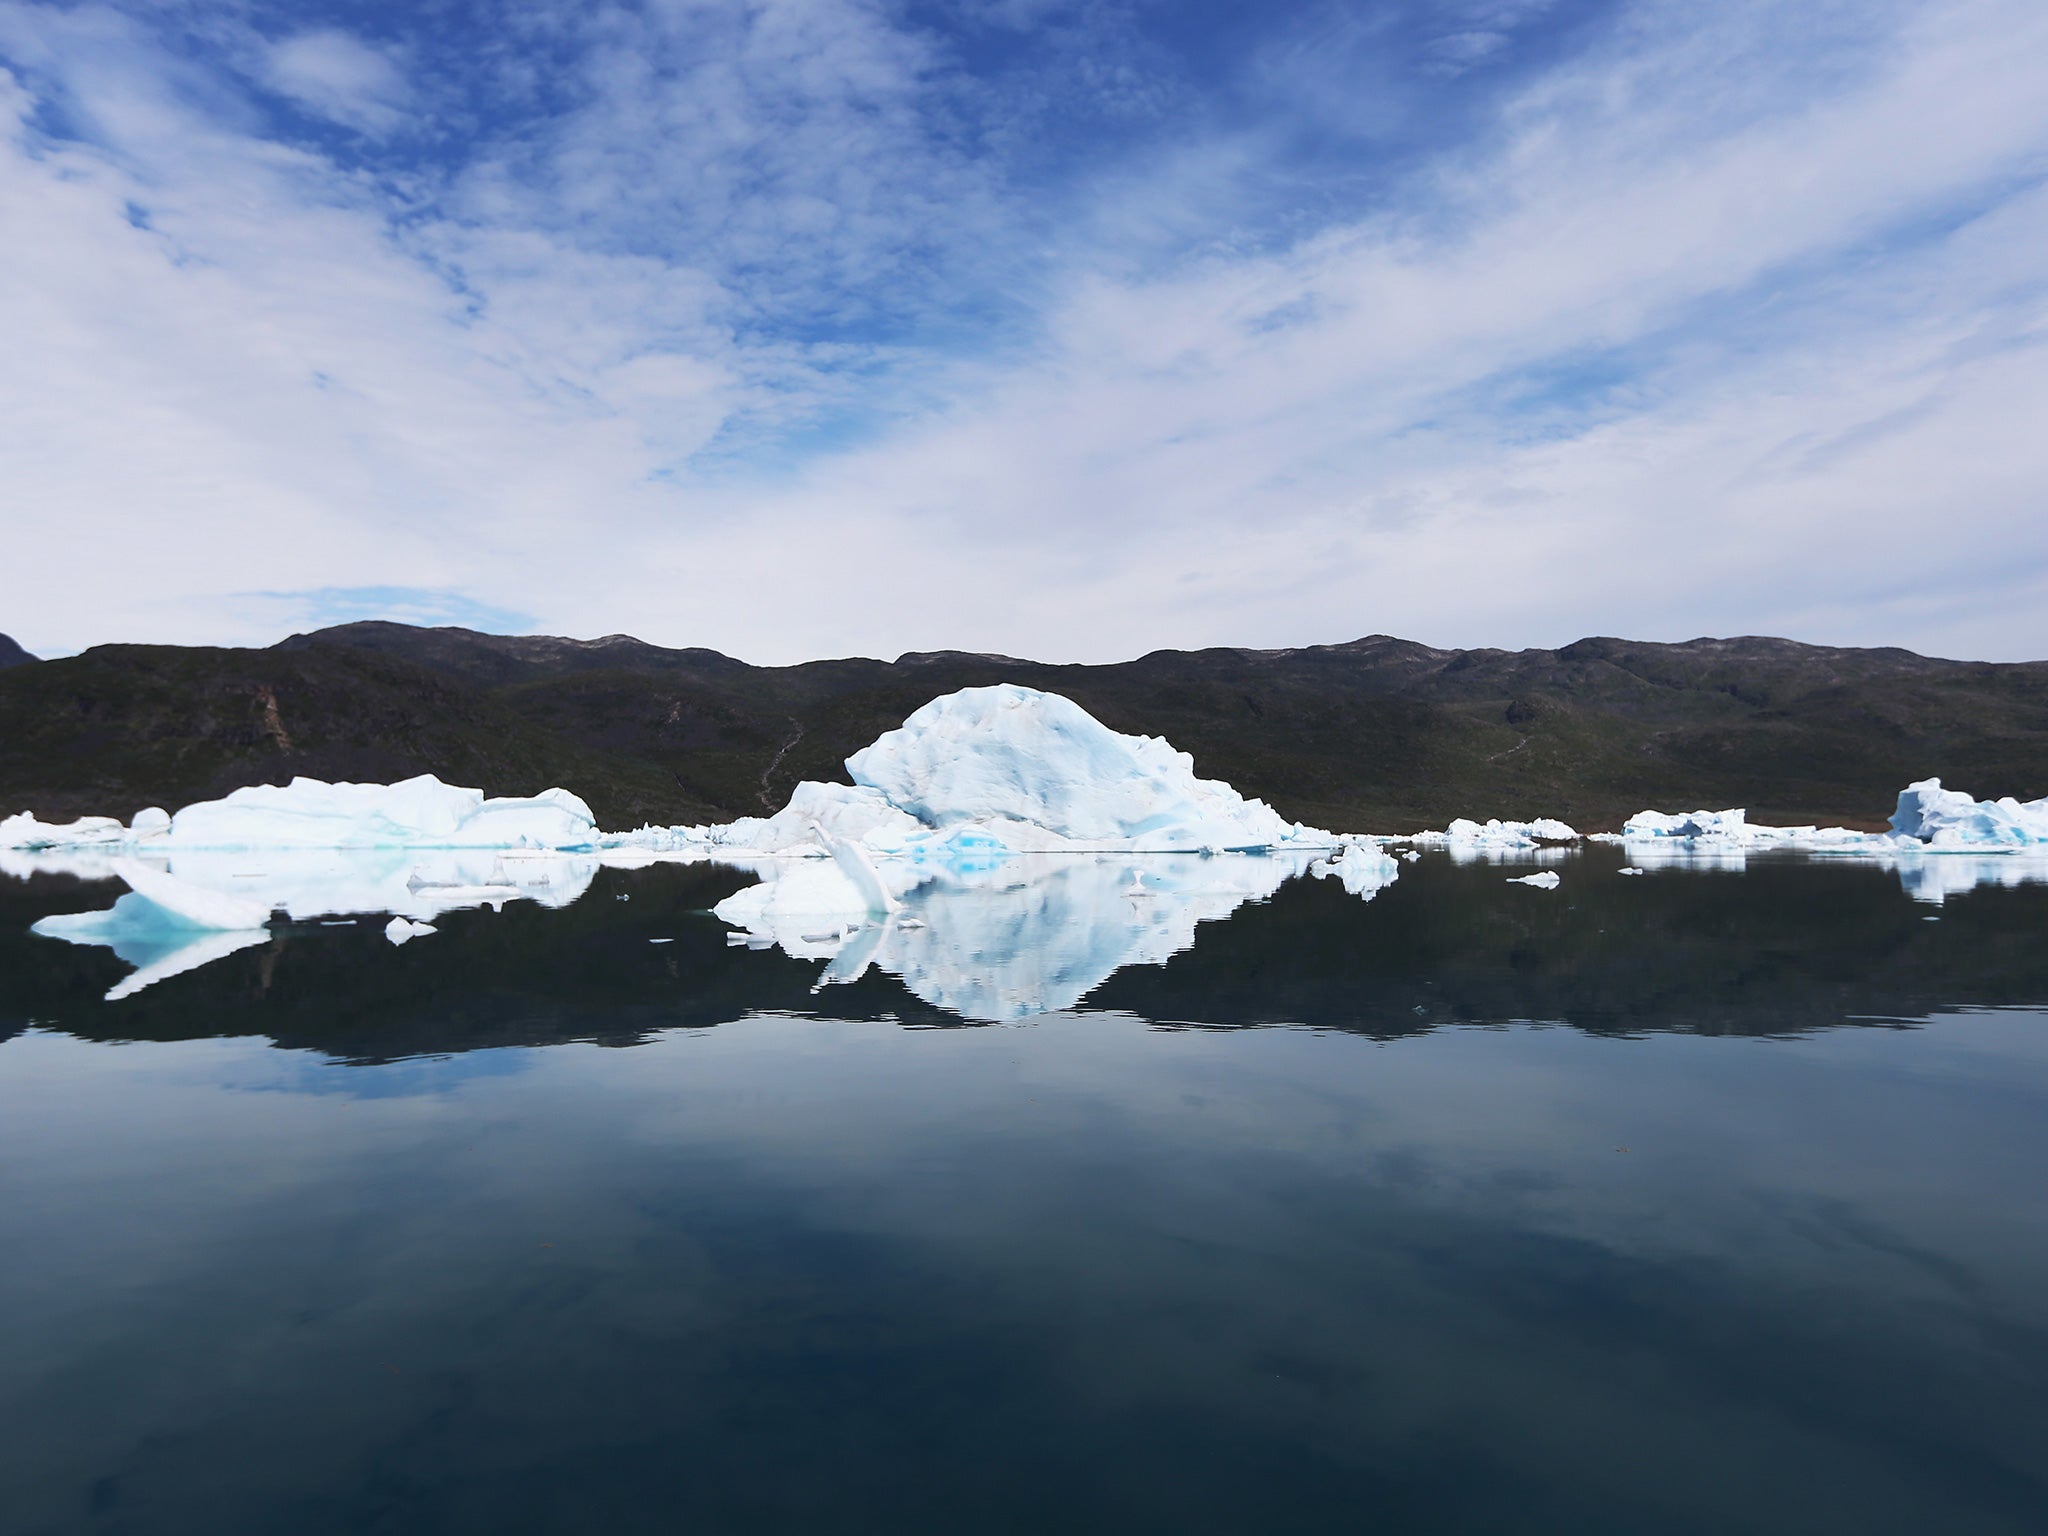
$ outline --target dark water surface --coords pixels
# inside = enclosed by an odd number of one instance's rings
[[[1878,869],[1793,863],[1623,879],[1590,854],[1546,894],[1432,857],[1368,904],[1306,880],[1201,931],[1191,951],[1105,979],[1075,1011],[991,1026],[958,1019],[881,973],[813,995],[819,964],[732,946],[704,909],[744,878],[704,868],[609,872],[572,908],[458,914],[399,950],[369,925],[299,929],[111,1005],[98,1000],[126,969],[107,952],[25,937],[36,916],[108,904],[112,888],[44,877],[0,887],[0,1530],[31,1533],[650,1532],[2042,1532],[2048,1501],[2048,889],[1983,889],[1931,909]]]

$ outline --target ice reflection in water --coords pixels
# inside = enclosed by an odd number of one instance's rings
[[[826,962],[818,986],[851,982],[873,967],[898,977],[919,999],[974,1020],[1004,1021],[1067,1009],[1124,966],[1160,964],[1193,944],[1197,926],[1266,899],[1290,878],[1323,875],[1368,901],[1395,880],[1400,867],[1363,839],[1330,860],[1308,853],[1269,855],[1029,855],[887,872],[902,906],[886,918],[863,920],[795,913],[760,917],[734,940]],[[645,864],[665,857],[625,851],[604,855],[505,850],[358,849],[180,853],[152,862],[194,887],[263,905],[294,922],[388,914],[428,923],[451,911],[525,901],[560,909],[581,898],[604,863]],[[1706,843],[1630,841],[1619,850],[1637,868],[1741,872],[1752,857],[1885,864],[1913,899],[1935,905],[1982,885],[2048,884],[2048,849],[1989,854],[1755,853]],[[107,994],[114,1001],[259,943],[266,930],[196,927],[129,892],[106,910],[44,918],[33,929],[47,938],[106,946],[136,970]],[[1581,848],[1548,846],[1515,850],[1450,848],[1453,862],[1560,868],[1566,884],[1609,874]],[[0,875],[68,874],[93,881],[114,878],[110,860],[91,852],[39,853],[0,851]],[[829,859],[761,859],[745,865],[764,881],[801,883],[831,869]]]
[[[1361,859],[1326,861],[1301,853],[1269,855],[1033,855],[920,869],[893,914],[859,923],[771,909],[748,923],[748,943],[777,946],[794,957],[827,959],[820,987],[854,981],[872,966],[897,976],[918,998],[972,1019],[1002,1021],[1070,1008],[1107,977],[1126,966],[1160,963],[1193,945],[1197,924],[1223,919],[1248,902],[1265,900],[1286,880],[1311,872],[1341,879],[1354,893],[1368,898],[1395,876],[1391,866],[1364,871]],[[764,861],[751,867],[767,882],[806,880],[815,861]]]
[[[1753,859],[1805,858],[1829,862],[1881,865],[1892,870],[1911,899],[1936,906],[1979,887],[1994,886],[2008,888],[2031,884],[2048,885],[2048,849],[2023,847],[2001,852],[1818,850],[1801,851],[1755,850],[1708,840],[1664,839],[1630,839],[1620,844],[1629,863],[1641,869],[1742,872]]]
[[[427,923],[446,912],[523,900],[562,908],[585,894],[601,863],[596,856],[514,850],[296,849],[252,852],[191,851],[143,862],[194,889],[254,904],[296,922],[362,915],[392,915]],[[72,943],[103,945],[137,969],[107,994],[111,1002],[266,940],[263,927],[222,928],[193,922],[130,891],[107,910],[48,917],[33,925],[34,933]],[[89,853],[7,854],[0,870],[17,877],[64,872],[85,879],[114,879],[116,861]]]

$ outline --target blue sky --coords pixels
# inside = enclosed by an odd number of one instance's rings
[[[1170,645],[1320,643],[1383,630],[1450,646],[1759,632],[2007,659],[2048,650],[2048,11],[2035,0],[1383,0],[1275,5],[1037,0],[734,0],[0,4],[0,530],[10,551],[0,627],[45,653],[111,640],[259,643],[357,615],[708,645],[761,661],[949,647],[1093,661]]]

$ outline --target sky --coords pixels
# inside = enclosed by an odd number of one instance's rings
[[[2048,7],[2035,0],[411,0],[143,0],[0,4],[0,629],[45,655],[116,640],[249,645],[357,617],[710,646],[761,663],[946,648],[1097,662],[1167,647],[1307,645],[1387,632],[1447,647],[1758,633],[1995,660],[2048,657]]]

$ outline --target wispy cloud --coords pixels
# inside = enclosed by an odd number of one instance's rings
[[[302,31],[261,6],[55,7],[0,0],[0,205],[0,431],[8,546],[47,581],[10,583],[2,628],[48,650],[109,638],[269,639],[298,620],[230,594],[296,594],[304,615],[400,600],[443,620],[713,644],[764,659],[947,646],[1093,658],[1175,643],[1310,643],[1382,628],[1451,644],[1763,630],[1996,656],[2047,652],[2048,525],[2039,516],[2048,337],[2048,16],[2026,0],[1881,0],[1875,4],[1327,4],[1225,39],[1142,6],[982,5],[920,29],[862,0],[509,6],[464,33]]]

